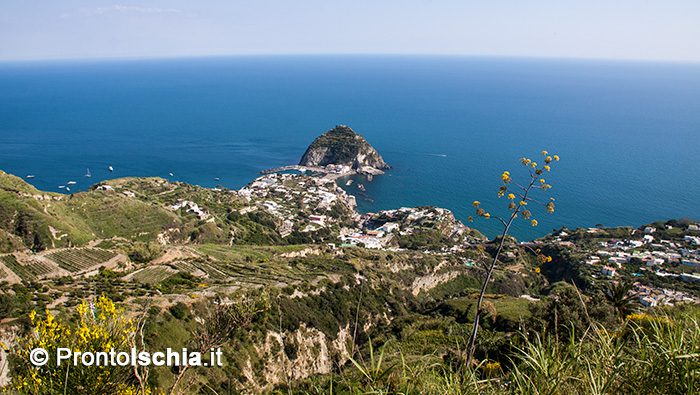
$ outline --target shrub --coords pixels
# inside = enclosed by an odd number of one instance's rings
[[[59,366],[57,362],[57,349],[66,347],[74,352],[92,353],[116,351],[115,352],[127,351],[136,333],[136,328],[121,308],[117,309],[113,302],[102,295],[92,307],[85,301],[78,306],[78,327],[72,328],[58,320],[47,310],[45,318],[38,318],[35,311],[30,314],[33,331],[25,337],[20,338],[14,347],[11,360],[12,374],[11,384],[5,390],[11,389],[20,394],[77,394],[86,392],[100,394],[137,394],[141,389],[133,374],[131,366],[86,366],[74,367],[72,361],[63,361]],[[42,366],[34,366],[30,361],[30,352],[38,348],[42,348],[48,352],[48,362]],[[150,389],[144,386],[144,393],[150,393]]]

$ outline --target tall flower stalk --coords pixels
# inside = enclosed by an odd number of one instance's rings
[[[544,158],[544,165],[539,168],[537,163],[527,158],[521,158],[520,163],[525,166],[528,171],[530,178],[529,183],[522,185],[518,184],[513,181],[508,171],[504,171],[501,177],[502,185],[497,193],[499,198],[506,196],[509,201],[508,208],[510,215],[507,219],[497,216],[493,216],[480,207],[480,201],[474,201],[473,206],[476,210],[476,215],[488,219],[497,219],[503,224],[504,228],[498,248],[488,269],[478,298],[472,331],[467,346],[466,366],[470,368],[473,357],[474,348],[482,314],[481,307],[486,290],[505,242],[509,230],[515,219],[519,217],[525,220],[530,220],[531,226],[537,226],[538,222],[532,218],[532,214],[527,208],[529,202],[540,204],[546,208],[547,213],[554,213],[554,199],[550,198],[546,204],[530,197],[530,193],[534,188],[545,192],[552,187],[543,179],[543,174],[550,171],[550,164],[554,161],[560,161],[557,155],[549,156],[547,151],[541,151]],[[474,220],[470,216],[469,221]]]

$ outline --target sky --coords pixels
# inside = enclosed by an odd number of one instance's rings
[[[700,62],[700,0],[371,0],[156,0],[152,1],[104,0],[0,0],[0,61],[89,58],[180,57],[256,54],[428,54],[588,58]]]

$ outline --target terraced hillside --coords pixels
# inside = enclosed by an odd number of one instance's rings
[[[66,249],[45,255],[45,257],[57,263],[58,266],[72,273],[79,273],[89,270],[106,262],[118,255],[116,252],[95,248],[75,248],[73,249]]]

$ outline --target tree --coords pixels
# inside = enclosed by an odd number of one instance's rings
[[[621,281],[617,283],[611,282],[608,286],[605,293],[605,297],[615,309],[621,321],[624,321],[627,316],[631,313],[634,307],[634,303],[631,295],[629,295],[632,285]]]
[[[507,220],[497,216],[492,216],[482,208],[480,201],[474,201],[473,206],[476,210],[476,215],[488,219],[497,219],[503,224],[504,228],[498,247],[491,263],[486,272],[482,288],[478,298],[473,327],[467,346],[466,367],[471,366],[476,339],[481,318],[485,314],[482,310],[483,298],[501,252],[508,232],[515,219],[519,216],[525,220],[530,220],[531,226],[537,226],[538,222],[531,218],[532,214],[527,208],[529,202],[538,203],[545,207],[548,213],[552,213],[554,209],[553,197],[545,204],[528,196],[533,188],[538,188],[544,192],[551,188],[542,176],[545,171],[549,173],[551,161],[560,161],[557,155],[549,156],[547,151],[542,151],[545,165],[538,167],[537,163],[527,158],[521,158],[520,163],[526,167],[530,177],[529,183],[524,186],[514,183],[508,171],[504,171],[500,178],[503,184],[499,189],[498,198],[506,196],[509,201],[508,208],[510,215]],[[512,190],[508,185],[515,186]],[[474,220],[470,216],[469,221]]]

